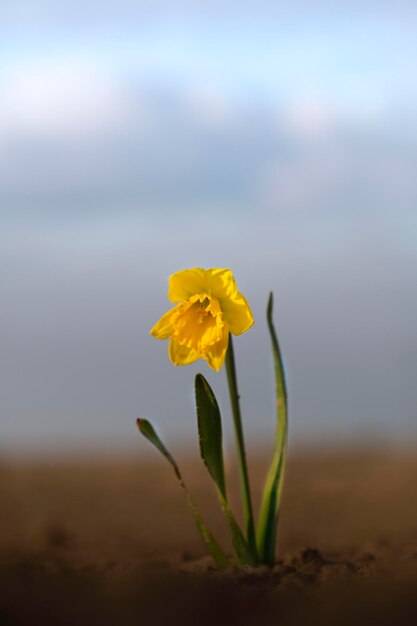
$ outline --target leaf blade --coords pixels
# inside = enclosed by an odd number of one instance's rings
[[[157,434],[149,421],[144,419],[137,419],[137,425],[141,434],[156,447],[171,465],[178,480],[185,494],[188,505],[193,515],[196,526],[207,548],[211,554],[216,564],[219,569],[226,569],[230,564],[229,559],[222,549],[213,535],[206,526],[191,494],[185,484],[177,464],[174,458],[165,446]]]
[[[267,322],[271,340],[275,373],[277,415],[276,413],[276,430],[273,456],[265,484],[258,524],[257,533],[258,550],[263,562],[273,564],[275,557],[275,551],[276,537],[281,501],[284,477],[288,423],[288,398],[284,366],[281,352],[273,321],[273,295],[271,291],[267,308]]]
[[[240,527],[228,503],[225,480],[222,444],[222,436],[221,415],[215,395],[209,384],[202,374],[197,374],[195,380],[195,390],[200,450],[201,457],[209,472],[215,484],[219,501],[229,527],[238,562],[243,565],[254,565],[255,561]]]
[[[222,446],[222,434],[221,417],[220,412],[216,398],[209,384],[202,374],[197,374],[195,380],[195,390],[200,450],[201,456],[210,474],[221,493],[226,499],[226,492]]]

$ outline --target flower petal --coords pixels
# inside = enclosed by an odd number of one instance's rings
[[[154,326],[151,330],[150,334],[155,337],[162,340],[168,338],[172,333],[174,329],[173,325],[177,316],[179,310],[179,306],[177,306],[172,308],[160,318],[160,319]]]
[[[178,302],[188,300],[191,296],[205,292],[205,276],[206,270],[199,268],[193,268],[177,272],[170,276],[169,281],[168,297],[171,302]]]
[[[245,298],[240,292],[236,292],[235,297],[230,297],[221,301],[221,308],[225,319],[229,327],[229,329],[232,334],[239,335],[243,333],[251,327],[254,323],[254,319],[249,306]]]
[[[223,365],[228,347],[229,335],[228,331],[225,331],[221,340],[209,348],[205,353],[204,357],[208,363],[211,368],[218,372]]]
[[[214,268],[205,270],[205,282],[206,292],[210,295],[214,296],[218,299],[233,297],[237,292],[237,286],[233,275],[230,269],[218,268]]]
[[[179,344],[172,336],[169,343],[169,355],[171,362],[175,365],[186,365],[192,363],[197,360],[201,356],[195,350],[184,345]]]
[[[234,277],[230,269],[218,268],[207,269],[199,268],[193,268],[180,271],[170,276],[169,281],[168,298],[173,302],[184,301],[197,294],[206,294],[210,296],[214,296],[218,299],[232,297],[237,293],[237,289]]]

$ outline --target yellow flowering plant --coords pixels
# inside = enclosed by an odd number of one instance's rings
[[[277,414],[275,442],[271,464],[267,475],[257,527],[255,527],[239,399],[232,335],[240,335],[248,330],[254,323],[252,312],[244,296],[238,291],[233,274],[229,269],[216,268],[212,269],[192,268],[177,272],[169,277],[168,299],[175,305],[154,325],[150,332],[154,337],[162,340],[169,339],[169,357],[174,365],[186,365],[203,358],[214,371],[219,372],[225,362],[235,431],[244,517],[244,530],[238,523],[228,501],[223,459],[221,415],[215,395],[209,384],[202,374],[197,374],[195,381],[195,392],[200,450],[201,456],[214,482],[222,509],[225,515],[231,534],[235,554],[233,558],[229,558],[205,524],[194,500],[184,482],[176,461],[162,442],[148,420],[138,419],[137,424],[140,431],[165,457],[171,465],[184,491],[198,529],[217,566],[222,569],[232,564],[256,566],[262,564],[273,564],[275,560],[275,545],[284,474],[287,432],[287,395],[282,357],[272,318],[273,298],[270,293],[267,310],[267,323],[271,338],[275,370],[277,402]]]

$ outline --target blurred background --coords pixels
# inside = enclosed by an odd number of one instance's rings
[[[252,444],[269,443],[274,425],[274,382],[265,310],[269,290],[275,293],[275,319],[286,363],[290,396],[290,442],[292,446],[398,444],[417,440],[417,208],[417,10],[414,2],[238,1],[96,1],[3,0],[0,7],[0,447],[1,455],[95,450],[149,452],[135,431],[135,417],[149,417],[168,444],[196,447],[196,428],[193,399],[193,375],[201,370],[220,397],[227,434],[231,435],[225,372],[215,373],[203,362],[184,368],[174,368],[167,358],[167,342],[156,342],[147,332],[169,306],[166,293],[169,274],[193,266],[231,268],[255,315],[255,327],[235,341],[245,427]]]

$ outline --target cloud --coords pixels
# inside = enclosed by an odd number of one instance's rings
[[[357,206],[362,210],[413,206],[417,197],[414,167],[417,154],[416,125],[413,115],[400,125],[389,112],[341,107],[329,99],[300,98],[278,103],[270,99],[251,101],[215,86],[214,82],[155,83],[140,75],[126,80],[106,69],[102,61],[86,56],[69,56],[11,65],[1,85],[0,114],[0,201],[5,211],[76,212],[100,213],[113,210],[178,212],[185,213],[197,206],[226,207],[229,212],[247,211],[252,206],[262,215],[280,212],[344,211]]]
[[[286,125],[289,130],[302,137],[316,136],[331,133],[334,129],[339,121],[339,117],[337,109],[317,100],[300,100],[285,108],[280,113],[278,120],[280,126]]]
[[[87,59],[60,59],[46,59],[24,64],[8,71],[0,86],[2,95],[0,102],[0,137],[22,137],[28,139],[35,137],[47,139],[62,138],[73,141],[80,140],[86,134],[100,134],[120,130],[120,124],[127,124],[131,113],[128,100],[119,83]]]
[[[215,89],[204,85],[197,85],[189,90],[185,95],[185,104],[189,106],[190,113],[193,117],[196,123],[213,130],[225,128],[235,123],[238,112],[230,100],[221,89]]]
[[[286,158],[280,158],[268,163],[258,178],[258,189],[261,201],[271,211],[320,212],[327,211],[333,213],[348,211],[377,212],[386,210],[395,211],[409,211],[417,202],[417,181],[413,173],[413,164],[417,157],[417,143],[410,140],[412,125],[393,135],[389,118],[385,119],[383,124],[369,127],[361,124],[334,122],[333,128],[324,121],[325,128],[320,131],[315,119],[312,129],[308,115],[308,128],[303,124],[297,128],[291,152]]]

